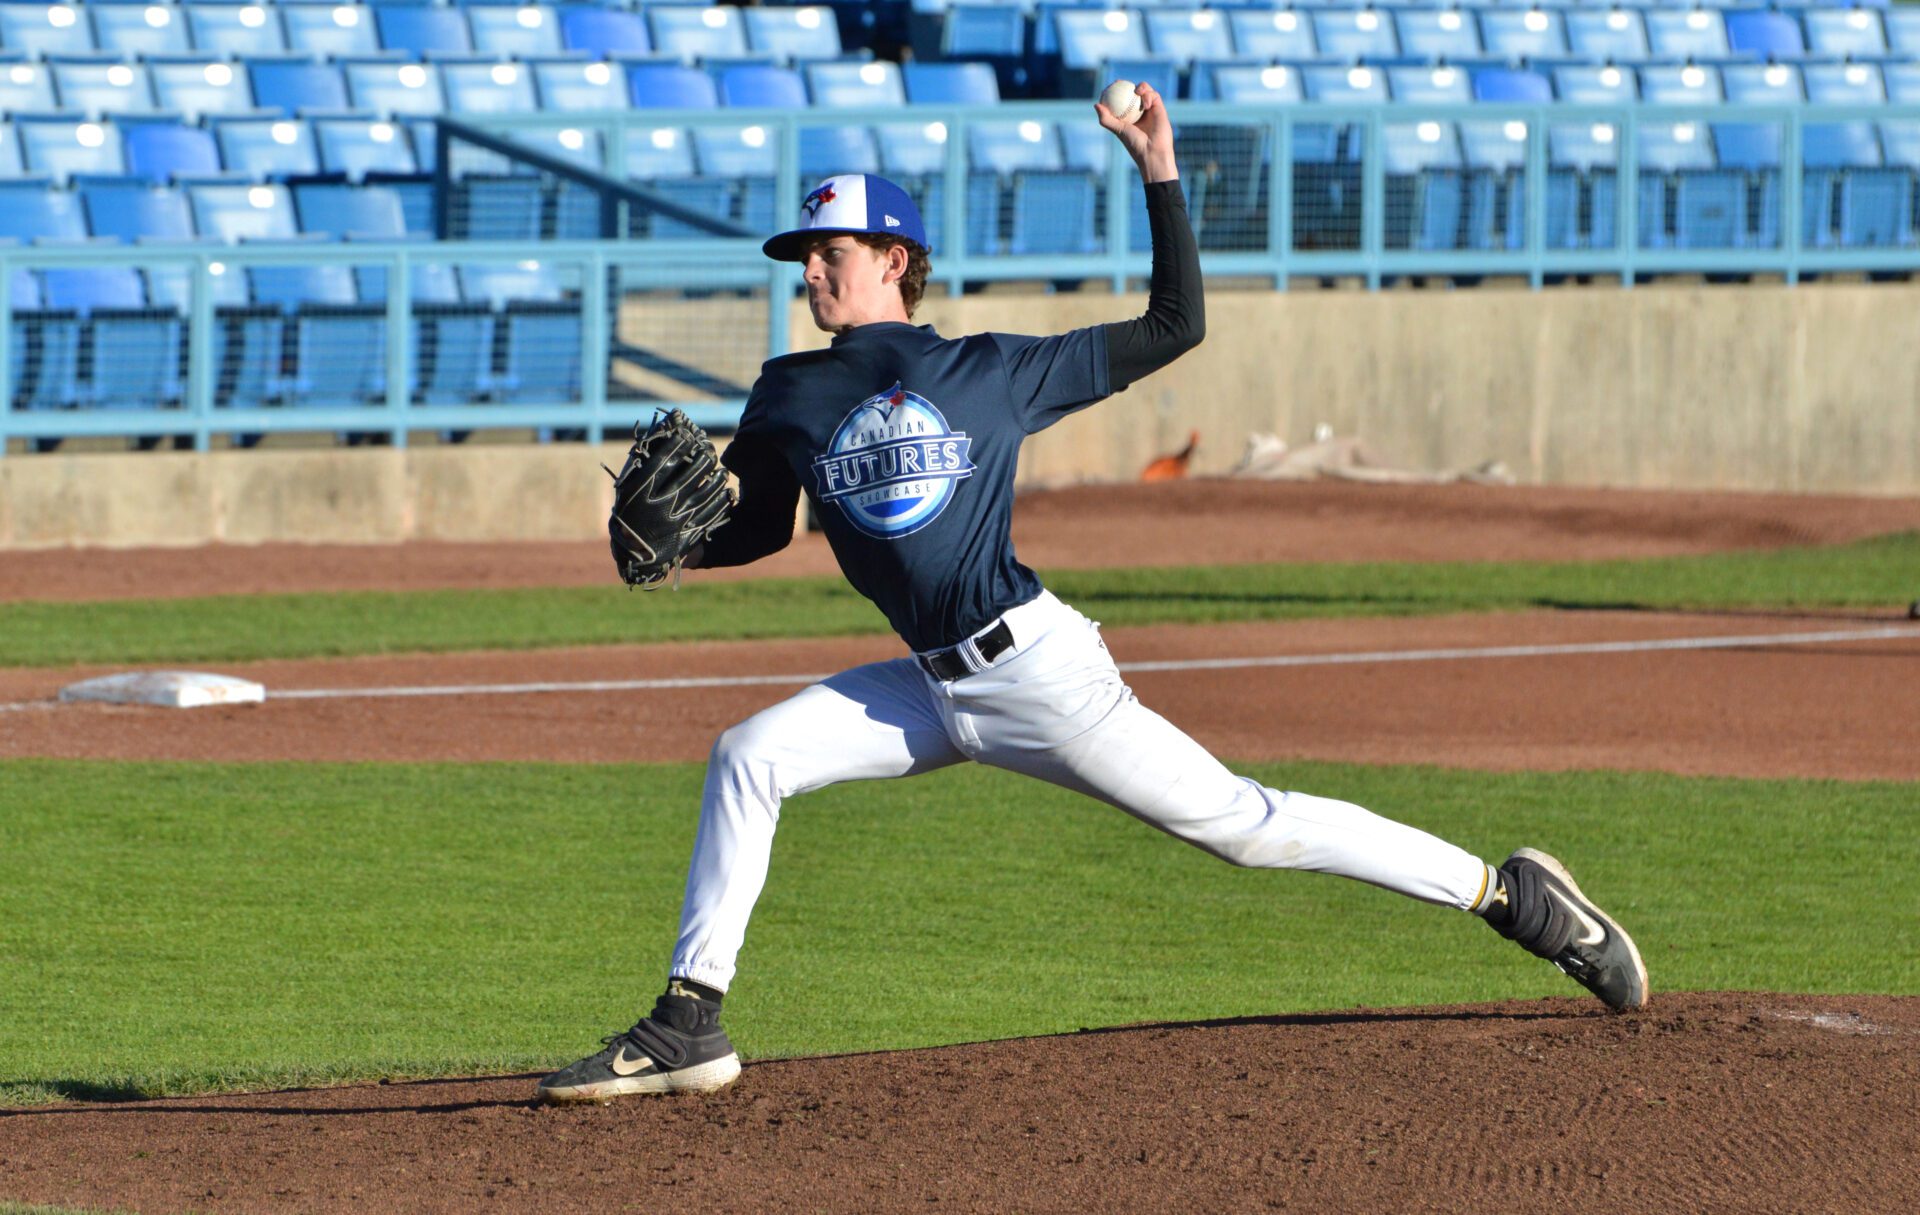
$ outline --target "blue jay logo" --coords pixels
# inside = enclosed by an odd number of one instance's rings
[[[927,400],[897,384],[862,401],[852,409],[834,433],[827,452],[812,461],[818,500],[837,503],[856,530],[878,539],[893,539],[910,534],[932,523],[951,500],[959,482],[970,476],[976,467],[969,459],[970,439],[965,433],[952,430],[939,410]]]
[[[815,218],[821,207],[836,200],[836,193],[831,182],[818,187],[808,194],[802,204],[802,209],[810,219]]]

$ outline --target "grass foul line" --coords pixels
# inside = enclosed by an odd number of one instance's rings
[[[1167,672],[1399,662],[1472,660],[1787,646],[1920,637],[1920,627],[1884,626],[1851,630],[1625,641],[1270,656],[1121,663],[1120,672]],[[723,687],[810,684],[829,677],[825,674],[795,674],[507,684],[269,690],[269,699],[330,699],[668,690]]]

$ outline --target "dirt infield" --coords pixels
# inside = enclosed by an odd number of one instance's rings
[[[1611,1017],[1586,1000],[1338,1013],[1114,1029],[935,1050],[753,1063],[728,1093],[562,1111],[531,1105],[532,1076],[424,1081],[266,1094],[0,1110],[0,1198],[143,1211],[962,1211],[1311,1210],[1317,1212],[1876,1212],[1920,1209],[1920,998],[1661,993],[1651,1007]],[[1888,610],[1820,615],[1570,612],[1108,630],[1121,663],[1216,662],[1212,668],[1130,672],[1140,697],[1221,754],[1245,760],[1314,758],[1523,770],[1584,768],[1920,781],[1913,710],[1920,632]],[[361,692],[190,712],[50,704],[58,689],[96,669],[0,670],[0,754],[153,759],[697,761],[721,727],[790,693],[805,678],[903,652],[894,639],[830,639],[234,664],[220,668],[289,691]],[[1282,560],[1562,559],[1658,555],[1837,541],[1920,526],[1920,501],[1433,487],[1196,483],[1032,494],[1016,512],[1022,557],[1040,567]],[[291,548],[8,554],[0,562],[0,600],[607,582],[605,549],[589,545]],[[665,690],[479,692],[476,685],[745,676],[761,681],[676,696]],[[816,574],[833,568],[818,537],[750,574]],[[1655,643],[1753,637],[1749,644],[1663,650]],[[1893,634],[1838,642],[1829,635],[1865,629]],[[1826,638],[1772,645],[1782,633]]]
[[[1334,482],[1274,483],[1209,480],[1130,486],[1091,486],[1021,495],[1015,508],[1014,541],[1023,562],[1040,569],[1300,561],[1565,560],[1655,556],[1837,542],[1920,527],[1920,500],[1477,486],[1368,486]],[[604,541],[558,544],[218,545],[195,549],[63,550],[6,553],[0,561],[0,600],[71,600],[339,590],[398,590],[465,587],[607,585],[613,575]],[[838,572],[822,537],[802,533],[790,548],[745,570],[704,572],[702,578],[818,575]]]
[[[0,1189],[12,1198],[169,1211],[1097,1211],[1534,1212],[1893,1212],[1920,1208],[1911,1132],[1920,1116],[1920,999],[1691,994],[1660,997],[1642,1013],[1614,1016],[1575,999],[1404,1010],[1372,1010],[1121,1029],[939,1049],[751,1064],[725,1093],[559,1110],[530,1104],[531,1075],[0,1112]]]
[[[1340,620],[1106,630],[1110,648],[1122,664],[1587,643],[1640,643],[1703,637],[1765,637],[1889,627],[1901,636],[1855,642],[1666,652],[1657,650],[1129,673],[1139,697],[1221,755],[1247,761],[1303,758],[1533,770],[1613,768],[1743,776],[1920,779],[1920,754],[1908,706],[1920,660],[1920,629],[1885,613],[1811,617],[1564,612],[1390,620]],[[807,678],[906,652],[892,637],[663,645],[222,665],[221,672],[259,680],[270,690],[265,705],[186,711],[43,703],[95,669],[0,670],[0,702],[42,704],[0,714],[0,754],[129,759],[484,761],[502,759],[601,762],[704,759],[719,730],[793,693]],[[532,682],[766,678],[746,686],[643,690],[273,699],[279,691],[496,687]]]

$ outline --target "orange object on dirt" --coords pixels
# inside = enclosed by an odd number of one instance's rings
[[[1185,447],[1179,452],[1157,458],[1146,466],[1141,476],[1142,482],[1152,482],[1179,479],[1186,476],[1188,463],[1197,446],[1199,436],[1197,431],[1191,431]]]

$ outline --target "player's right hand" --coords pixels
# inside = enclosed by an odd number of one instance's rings
[[[1116,136],[1140,169],[1144,180],[1149,182],[1175,179],[1178,175],[1174,157],[1172,126],[1163,99],[1149,83],[1141,82],[1134,88],[1142,107],[1140,117],[1133,123],[1122,122],[1104,103],[1095,101],[1095,109],[1101,125]]]

